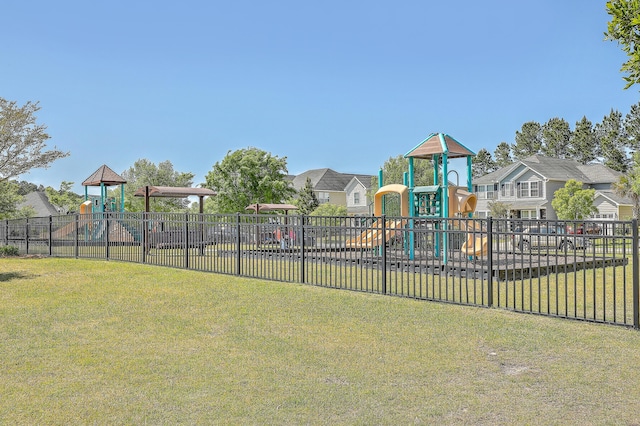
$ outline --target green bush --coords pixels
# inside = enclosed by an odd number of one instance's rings
[[[0,246],[0,257],[17,256],[19,255],[19,251],[17,247],[15,246]]]

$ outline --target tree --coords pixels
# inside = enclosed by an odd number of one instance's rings
[[[569,123],[565,120],[561,118],[555,117],[546,122],[542,127],[541,135],[542,139],[542,151],[544,155],[554,158],[566,158],[569,153],[569,146],[571,138],[571,132]]]
[[[513,154],[516,159],[523,159],[540,152],[542,145],[541,135],[542,129],[541,125],[536,122],[532,121],[524,123],[520,131],[516,131],[515,140],[515,144],[512,149]]]
[[[619,196],[631,199],[633,203],[633,217],[637,219],[640,218],[640,152],[636,152],[633,156],[632,167],[616,181],[612,184],[612,188]]]
[[[640,103],[631,106],[629,113],[625,116],[624,123],[624,131],[627,137],[628,146],[635,151],[640,151]]]
[[[627,142],[622,119],[622,114],[618,111],[611,109],[610,115],[604,117],[602,122],[597,124],[595,128],[595,132],[599,142],[599,154],[603,159],[604,165],[614,170],[621,172],[626,172],[628,165],[625,149]]]
[[[22,106],[18,106],[16,102],[6,100],[0,97],[0,181],[4,181],[28,172],[35,168],[47,168],[53,161],[69,156],[69,152],[63,152],[56,149],[45,151],[46,146],[45,142],[51,137],[45,132],[46,126],[37,123],[35,114],[40,108],[37,103],[28,102]]]
[[[18,204],[23,200],[23,196],[19,194],[19,185],[14,181],[8,181],[0,181],[0,219],[8,219],[30,217],[35,216],[35,211],[29,207],[18,208]]]
[[[506,167],[513,163],[513,159],[511,153],[511,147],[508,143],[503,141],[499,143],[495,150],[493,155],[496,167],[497,168],[501,168]]]
[[[229,151],[223,160],[214,164],[213,168],[206,176],[206,187],[216,191],[217,195],[215,198],[216,210],[221,213],[244,212],[248,205],[256,203],[281,203],[289,199],[295,194],[295,190],[287,179],[286,157],[280,158],[257,148],[249,147],[249,148],[237,150],[233,152]]]
[[[605,34],[605,38],[612,41],[617,41],[629,59],[621,66],[621,72],[628,74],[622,78],[627,82],[625,89],[627,89],[640,81],[640,53],[638,49],[640,45],[640,2],[637,0],[609,0],[606,4],[607,13],[611,16],[611,20],[608,24]]]
[[[298,193],[298,198],[295,200],[295,204],[298,208],[298,213],[302,215],[308,215],[312,212],[319,206],[319,202],[315,193],[313,187],[310,177],[307,177],[305,184]]]
[[[594,205],[595,189],[583,189],[583,183],[572,179],[566,182],[564,187],[555,191],[552,206],[560,220],[577,220],[587,218],[594,214],[598,211]]]
[[[147,159],[139,159],[127,170],[122,173],[122,177],[128,182],[125,186],[125,210],[133,212],[145,210],[145,202],[144,197],[135,197],[134,194],[137,189],[142,187],[149,186],[191,187],[193,183],[194,174],[189,172],[181,172],[175,171],[171,162],[167,160],[156,165]],[[189,202],[188,198],[166,198],[151,198],[152,211],[159,212],[164,212],[187,211],[189,206]],[[111,191],[112,196],[118,198],[120,194],[119,189]]]
[[[402,155],[387,159],[382,167],[384,185],[393,184],[404,184],[404,173],[408,172],[409,160]],[[431,161],[420,159],[414,159],[414,186],[420,186],[433,185],[433,167]],[[371,184],[373,194],[379,189],[378,176],[373,176]]]
[[[50,187],[45,188],[45,192],[51,204],[59,208],[59,211],[65,214],[71,211],[78,210],[80,205],[85,200],[82,196],[71,191],[74,182],[63,181],[60,186],[60,190],[55,190],[54,188]]]
[[[18,186],[18,194],[23,196],[28,194],[32,192],[44,192],[45,188],[42,184],[38,185],[28,182],[23,180],[18,182],[14,180],[13,182],[15,182]]]
[[[483,176],[496,170],[496,164],[492,157],[490,152],[486,149],[482,148],[476,155],[473,160],[472,167],[472,177],[477,178]]]
[[[582,164],[589,164],[597,159],[597,139],[591,121],[586,118],[584,115],[580,121],[576,122],[575,128],[571,135],[570,144],[570,156]]]
[[[347,210],[346,206],[337,205],[328,203],[323,203],[318,206],[311,214],[311,216],[319,216],[336,217],[347,216]]]
[[[512,208],[511,204],[500,201],[490,201],[487,205],[489,209],[489,213],[491,217],[496,218],[508,218],[510,214]]]

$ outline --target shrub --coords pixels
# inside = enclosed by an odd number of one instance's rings
[[[8,245],[9,246],[0,246],[0,257],[17,256],[19,255],[19,251],[17,247]]]

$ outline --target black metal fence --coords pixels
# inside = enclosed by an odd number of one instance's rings
[[[3,221],[0,231],[0,242],[18,247],[20,253],[65,257],[110,259],[343,289],[470,305],[501,308],[522,312],[635,327],[639,329],[638,296],[638,230],[636,221],[604,221],[596,222],[453,218],[435,219],[396,217],[331,217],[252,215],[210,215],[167,213],[101,213],[86,215],[73,215]]]

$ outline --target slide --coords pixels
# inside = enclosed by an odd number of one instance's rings
[[[486,255],[488,252],[488,239],[486,235],[481,233],[481,224],[475,221],[467,221],[457,220],[452,222],[453,226],[458,228],[467,232],[466,236],[467,238],[461,247],[461,250],[465,255],[477,257]]]
[[[385,223],[385,236],[382,235],[382,220],[377,220],[372,226],[372,228],[366,230],[358,237],[349,240],[345,243],[347,248],[365,248],[369,249],[377,247],[387,242],[406,225],[406,220],[399,220],[387,220]]]
[[[488,253],[487,236],[475,236],[469,232],[467,241],[462,245],[461,250],[463,253],[469,256],[483,256]]]
[[[473,229],[467,229],[471,227],[467,221],[454,221],[454,226],[458,226],[460,229],[464,228],[467,232],[467,241],[461,246],[461,251],[468,256],[485,256],[488,252],[487,236],[474,231],[480,231],[478,224],[474,222]],[[449,212],[455,216],[456,214],[465,215],[473,213],[475,210],[477,199],[476,195],[468,191],[462,187],[449,187]]]

